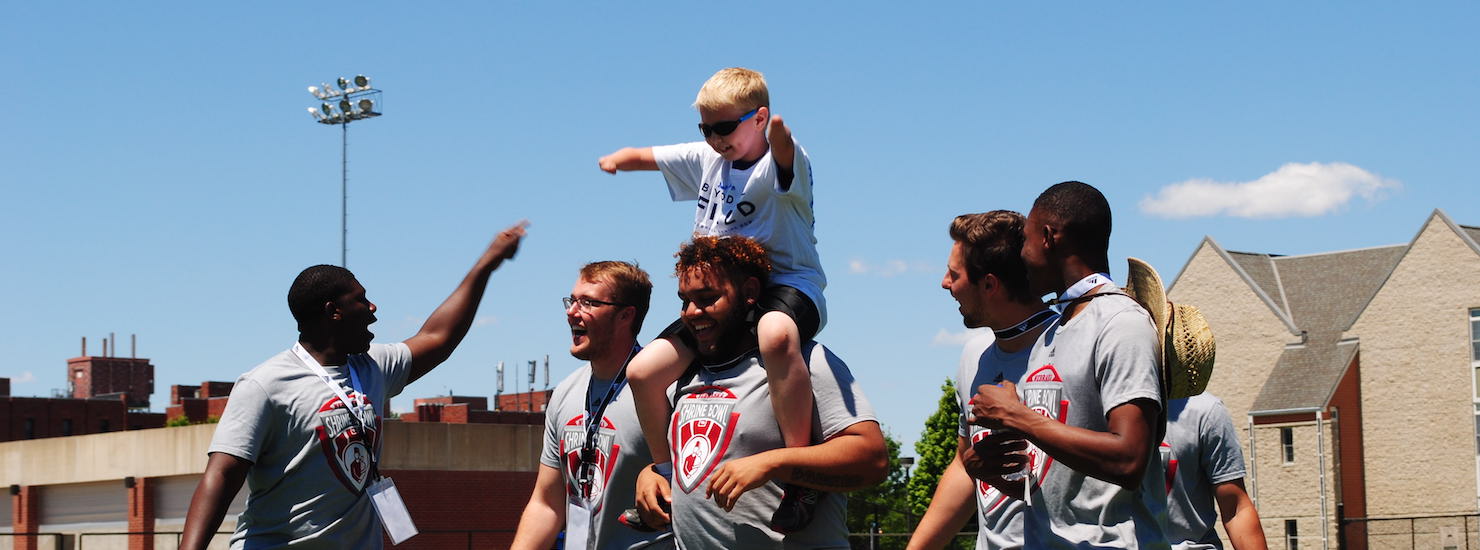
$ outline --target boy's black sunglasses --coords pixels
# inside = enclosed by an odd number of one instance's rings
[[[718,122],[711,125],[699,122],[698,126],[703,136],[707,138],[714,134],[721,136],[726,136],[734,132],[742,122],[746,121],[757,113],[758,107],[743,115],[738,120]]]

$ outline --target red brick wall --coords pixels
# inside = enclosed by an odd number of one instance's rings
[[[467,548],[469,534],[464,532],[439,534],[430,531],[478,530],[491,532],[472,533],[472,548],[506,548],[511,544],[518,521],[532,491],[537,474],[533,472],[494,472],[403,470],[386,470],[385,474],[392,477],[421,534],[394,548],[404,550]],[[392,548],[387,540],[386,547]]]
[[[464,403],[469,405],[471,410],[488,410],[488,401],[486,397],[463,396],[438,396],[440,397],[422,398],[418,398],[413,401],[415,405],[431,404],[432,405],[448,405]]]
[[[14,533],[34,533],[39,532],[39,492],[37,487],[21,486],[17,495],[9,496],[12,500],[12,528]],[[38,539],[33,537],[15,537],[13,547],[17,550],[36,550],[38,546]]]
[[[87,400],[86,409],[85,431],[73,433],[103,433],[102,424],[106,420],[108,432],[126,430],[126,409],[122,401],[100,400]]]
[[[135,478],[135,483],[133,487],[128,489],[128,532],[144,532],[153,531],[155,527],[155,501],[154,480],[150,478]],[[154,550],[154,535],[128,535],[128,550]]]
[[[179,404],[182,398],[194,398],[199,397],[198,393],[201,386],[181,385],[172,385],[171,388],[169,405],[174,405]]]
[[[19,398],[11,397],[10,402],[10,431],[14,440],[22,440],[27,438],[25,431],[25,423],[28,418],[34,420],[34,438],[47,437],[49,422],[49,408],[46,403],[50,399],[40,398]]]
[[[144,412],[127,412],[125,416],[127,425],[129,430],[160,428],[164,427],[166,420],[166,415],[162,413]]]
[[[85,398],[112,393],[126,393],[129,404],[137,406],[147,406],[149,397],[153,391],[154,366],[145,358],[134,358],[84,356],[68,359],[68,381],[73,384],[73,398]],[[75,375],[79,368],[83,374],[80,378]]]
[[[1366,517],[1364,453],[1363,446],[1360,383],[1360,351],[1348,367],[1347,372],[1338,384],[1331,401],[1331,407],[1338,412],[1336,446],[1339,468],[1339,500],[1342,505],[1342,514],[1346,517]],[[1347,550],[1367,550],[1366,523],[1358,522],[1341,526],[1346,532],[1345,542]]]
[[[228,397],[234,385],[234,382],[210,381],[205,381],[199,387],[199,398],[208,399],[206,398]]]
[[[539,390],[539,391],[511,394],[505,394],[497,396],[497,411],[530,411],[539,412],[545,410],[545,406],[553,390]]]

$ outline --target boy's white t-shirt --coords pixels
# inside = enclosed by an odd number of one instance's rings
[[[737,235],[753,238],[767,248],[773,264],[771,283],[793,287],[807,295],[816,305],[822,326],[826,324],[826,308],[822,293],[827,283],[816,247],[814,228],[812,181],[809,157],[801,146],[797,144],[791,185],[783,191],[779,184],[777,167],[769,151],[747,170],[736,170],[704,141],[652,147],[654,159],[667,182],[673,201],[697,200],[693,232],[694,236],[724,236]]]

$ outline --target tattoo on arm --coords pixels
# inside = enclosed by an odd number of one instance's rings
[[[863,484],[860,476],[843,474],[833,474],[794,466],[791,477],[794,483],[814,485],[840,490],[855,487]]]

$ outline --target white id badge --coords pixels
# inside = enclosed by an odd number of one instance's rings
[[[387,535],[394,544],[398,544],[418,534],[418,530],[415,526],[404,503],[390,478],[384,476],[366,489]]]
[[[575,550],[585,550],[592,545],[587,542],[591,532],[591,512],[587,509],[576,503],[576,497],[567,497],[570,499],[567,504],[567,523],[565,527],[566,536],[564,548]]]

